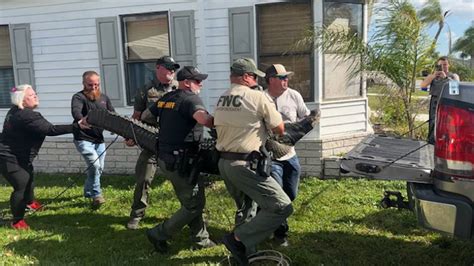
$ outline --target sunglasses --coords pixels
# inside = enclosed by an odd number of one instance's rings
[[[198,83],[198,85],[202,83],[202,80],[191,79],[191,81],[194,81],[197,85]]]
[[[288,76],[286,75],[284,76],[276,76],[276,78],[278,78],[280,80],[287,80],[288,78]]]
[[[257,80],[257,75],[253,73],[245,73],[250,76],[255,80]]]

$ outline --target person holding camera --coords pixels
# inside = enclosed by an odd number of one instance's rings
[[[257,76],[265,78],[265,73],[259,70],[251,58],[239,58],[232,63],[230,77],[231,87],[219,98],[215,109],[214,122],[217,132],[217,141],[216,148],[220,153],[219,170],[227,189],[237,205],[236,222],[233,232],[225,235],[223,239],[223,243],[240,265],[248,265],[247,255],[248,251],[267,238],[282,224],[293,211],[292,202],[275,179],[270,176],[271,168],[271,156],[262,148],[269,136],[269,130],[279,135],[284,135],[284,126],[282,118],[273,101],[265,92],[252,89],[257,83]],[[246,213],[251,206],[252,201],[256,202],[260,208],[255,217],[251,219],[245,219]]]
[[[426,88],[429,86],[431,98],[430,97],[429,118],[429,124],[428,141],[430,144],[434,144],[434,130],[435,122],[436,108],[441,91],[443,87],[449,80],[453,80],[460,81],[459,77],[457,74],[449,72],[449,62],[448,57],[445,56],[438,58],[435,70],[432,74],[428,75],[420,84],[421,88]]]
[[[166,253],[168,249],[167,241],[177,232],[187,225],[189,226],[190,237],[193,242],[193,247],[197,249],[211,247],[216,245],[209,237],[203,217],[203,211],[205,204],[204,182],[202,178],[195,180],[189,180],[193,160],[197,154],[203,131],[203,126],[211,128],[213,124],[213,117],[207,112],[199,95],[202,85],[202,81],[206,79],[208,75],[200,72],[196,67],[184,66],[177,74],[177,79],[179,83],[178,89],[167,93],[143,113],[142,119],[158,118],[160,130],[158,134],[159,145],[158,165],[165,175],[171,182],[181,207],[168,219],[146,232],[148,239],[153,245],[156,251],[160,253]]]

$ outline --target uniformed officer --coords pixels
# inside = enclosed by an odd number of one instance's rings
[[[134,107],[133,118],[152,125],[157,126],[157,120],[147,121],[142,119],[142,112],[152,105],[166,93],[170,91],[174,90],[178,87],[178,83],[174,80],[175,72],[180,67],[171,56],[163,56],[157,60],[156,64],[155,77],[152,81],[139,90],[135,98]],[[127,224],[127,229],[138,229],[140,220],[144,217],[146,208],[148,205],[148,195],[150,186],[156,171],[156,158],[150,151],[143,149],[140,154],[135,167],[136,183],[134,193],[133,202],[131,208],[130,219]],[[125,141],[127,146],[134,146],[136,141],[129,139]]]
[[[282,135],[284,131],[284,126],[281,115],[277,111],[273,102],[269,96],[261,91],[251,89],[257,82],[257,76],[264,77],[265,73],[257,69],[253,60],[248,58],[240,58],[235,61],[231,67],[231,88],[224,93],[219,99],[215,111],[215,125],[218,137],[216,147],[220,151],[219,170],[229,192],[237,204],[238,212],[242,212],[251,206],[245,206],[249,201],[245,198],[249,198],[258,204],[260,210],[253,219],[242,220],[240,224],[236,224],[234,231],[224,236],[223,241],[226,247],[240,264],[249,264],[246,255],[246,249],[255,247],[258,243],[270,236],[273,232],[293,211],[291,201],[276,181],[268,175],[268,169],[262,169],[262,160],[265,159],[259,151],[268,137],[268,130],[272,130],[276,134]],[[259,166],[255,167],[255,157],[259,158]]]
[[[202,136],[203,126],[213,127],[213,117],[209,115],[198,95],[202,86],[202,81],[206,79],[208,75],[200,72],[196,67],[186,66],[177,73],[178,89],[165,95],[143,114],[149,114],[159,118],[160,129],[159,134],[159,146],[158,165],[165,175],[171,182],[182,207],[168,219],[162,223],[147,231],[147,237],[154,246],[156,251],[163,253],[167,251],[167,241],[176,232],[182,229],[185,225],[189,225],[191,239],[194,243],[193,248],[202,248],[215,246],[215,243],[210,240],[202,214],[205,203],[203,179],[191,180],[189,176],[191,169],[191,162],[195,161],[199,142]]]

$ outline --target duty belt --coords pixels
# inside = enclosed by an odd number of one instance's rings
[[[229,160],[240,160],[249,161],[253,160],[254,157],[252,153],[245,153],[227,152],[220,152],[220,158],[226,159]]]

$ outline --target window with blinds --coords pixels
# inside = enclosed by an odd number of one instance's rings
[[[314,93],[312,89],[313,78],[312,51],[312,47],[303,47],[295,48],[294,44],[301,39],[303,34],[313,23],[311,1],[296,1],[298,2],[269,4],[257,5],[258,60],[259,68],[263,70],[276,63],[283,64],[287,70],[296,73],[289,79],[289,86],[294,89],[299,91],[306,101],[314,100]]]
[[[8,25],[0,25],[0,107],[9,107],[11,104],[9,92],[14,85],[14,77],[12,56],[11,49],[10,40],[9,29]]]
[[[121,17],[123,27],[124,50],[127,91],[127,103],[133,103],[137,90],[152,80],[155,76],[155,63],[158,58],[165,55],[170,55],[170,42],[168,20],[168,13],[154,13],[152,14],[147,14],[124,16]]]

